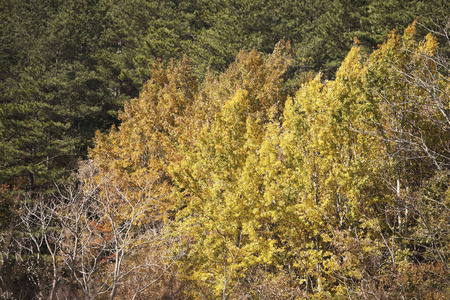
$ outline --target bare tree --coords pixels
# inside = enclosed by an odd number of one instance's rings
[[[83,177],[83,184],[59,186],[54,196],[22,204],[23,213],[20,224],[28,237],[20,243],[22,251],[38,256],[38,261],[44,255],[50,258],[52,273],[51,286],[44,288],[41,297],[51,299],[96,299],[100,297],[114,299],[120,294],[120,298],[137,299],[144,296],[146,291],[166,274],[179,257],[172,255],[171,247],[176,237],[171,237],[168,233],[168,221],[156,220],[152,217],[152,204],[156,201],[152,197],[153,183],[135,187],[139,192],[129,196],[126,189],[120,188],[106,177],[98,181]],[[91,164],[86,168],[95,168]]]
[[[22,248],[27,249],[29,253],[33,253],[37,255],[37,261],[41,261],[41,256],[49,257],[52,270],[52,277],[50,290],[48,298],[50,299],[54,299],[54,293],[61,274],[60,273],[60,265],[58,264],[59,244],[62,238],[60,229],[56,217],[57,203],[40,198],[37,198],[30,201],[25,201],[22,205],[22,213],[20,217],[20,225],[27,237],[27,239],[22,240]],[[45,296],[42,290],[41,292],[41,297]]]

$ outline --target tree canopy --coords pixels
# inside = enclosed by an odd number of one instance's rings
[[[156,175],[170,204],[167,218],[174,220],[173,229],[182,242],[173,246],[175,252],[184,253],[178,264],[181,279],[192,284],[191,296],[202,293],[208,297],[234,298],[250,295],[260,298],[263,285],[278,289],[276,293],[306,298],[343,297],[357,298],[369,293],[385,297],[439,295],[448,295],[448,223],[447,194],[448,142],[448,75],[438,68],[437,41],[431,34],[417,42],[415,22],[401,36],[394,34],[368,57],[363,58],[361,46],[355,45],[340,66],[333,80],[324,80],[320,74],[304,82],[295,94],[290,94],[283,78],[293,60],[290,43],[280,41],[270,56],[254,51],[241,51],[227,70],[218,76],[209,78],[198,88],[185,59],[163,71],[157,71],[140,97],[126,106],[121,127],[105,136],[99,135],[90,157],[100,162],[100,174],[114,174],[118,171],[120,177],[138,175],[134,182]],[[414,280],[425,280],[430,286],[422,290],[414,290]],[[425,224],[440,224],[437,234]],[[133,186],[125,179],[118,178],[128,190]],[[152,218],[158,218],[160,211],[154,210]],[[410,271],[421,279],[410,277]],[[268,278],[261,282],[261,273]],[[287,282],[279,286],[282,277]],[[425,237],[434,235],[432,242]]]
[[[450,294],[448,258],[449,254],[450,83],[448,2],[444,1],[315,0],[291,1],[76,0],[7,1],[0,3],[0,298],[161,299],[206,299],[445,298]]]

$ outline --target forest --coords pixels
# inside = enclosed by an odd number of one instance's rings
[[[0,5],[0,299],[422,299],[449,299],[450,293],[450,5],[449,0],[299,0],[1,0]]]

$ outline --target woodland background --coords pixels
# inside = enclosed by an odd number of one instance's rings
[[[164,0],[156,1],[134,0],[1,0],[0,7],[0,299],[328,299],[447,299],[450,295],[449,269],[450,235],[450,13],[448,0],[429,1],[267,0]]]

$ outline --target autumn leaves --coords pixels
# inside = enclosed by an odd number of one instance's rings
[[[171,221],[171,236],[179,236],[180,242],[169,245],[174,253],[183,253],[177,265],[178,279],[189,283],[191,296],[202,294],[214,298],[234,298],[249,295],[262,298],[261,285],[270,286],[279,293],[299,297],[359,297],[366,293],[394,295],[394,284],[388,282],[382,291],[378,284],[387,269],[401,260],[406,264],[414,264],[420,242],[411,243],[407,236],[419,226],[418,213],[410,211],[412,203],[421,196],[423,185],[447,162],[448,149],[447,128],[435,124],[445,123],[448,93],[430,94],[432,86],[441,91],[448,90],[448,80],[432,63],[437,45],[431,36],[421,43],[415,42],[413,25],[402,38],[392,35],[386,43],[367,58],[355,46],[340,67],[335,80],[324,82],[319,75],[303,84],[294,95],[283,80],[291,60],[290,44],[281,40],[272,54],[266,57],[257,51],[241,52],[228,70],[218,76],[210,75],[200,84],[194,76],[194,68],[187,58],[166,67],[158,65],[140,97],[127,104],[121,114],[122,125],[106,135],[98,134],[90,156],[99,169],[93,180],[100,180],[106,176],[125,191],[130,202],[142,199],[142,186],[151,187],[145,191],[150,195],[146,220]],[[132,219],[132,213],[124,208],[120,220]],[[271,280],[261,281],[256,274],[262,274]],[[283,277],[285,285],[278,282]]]

